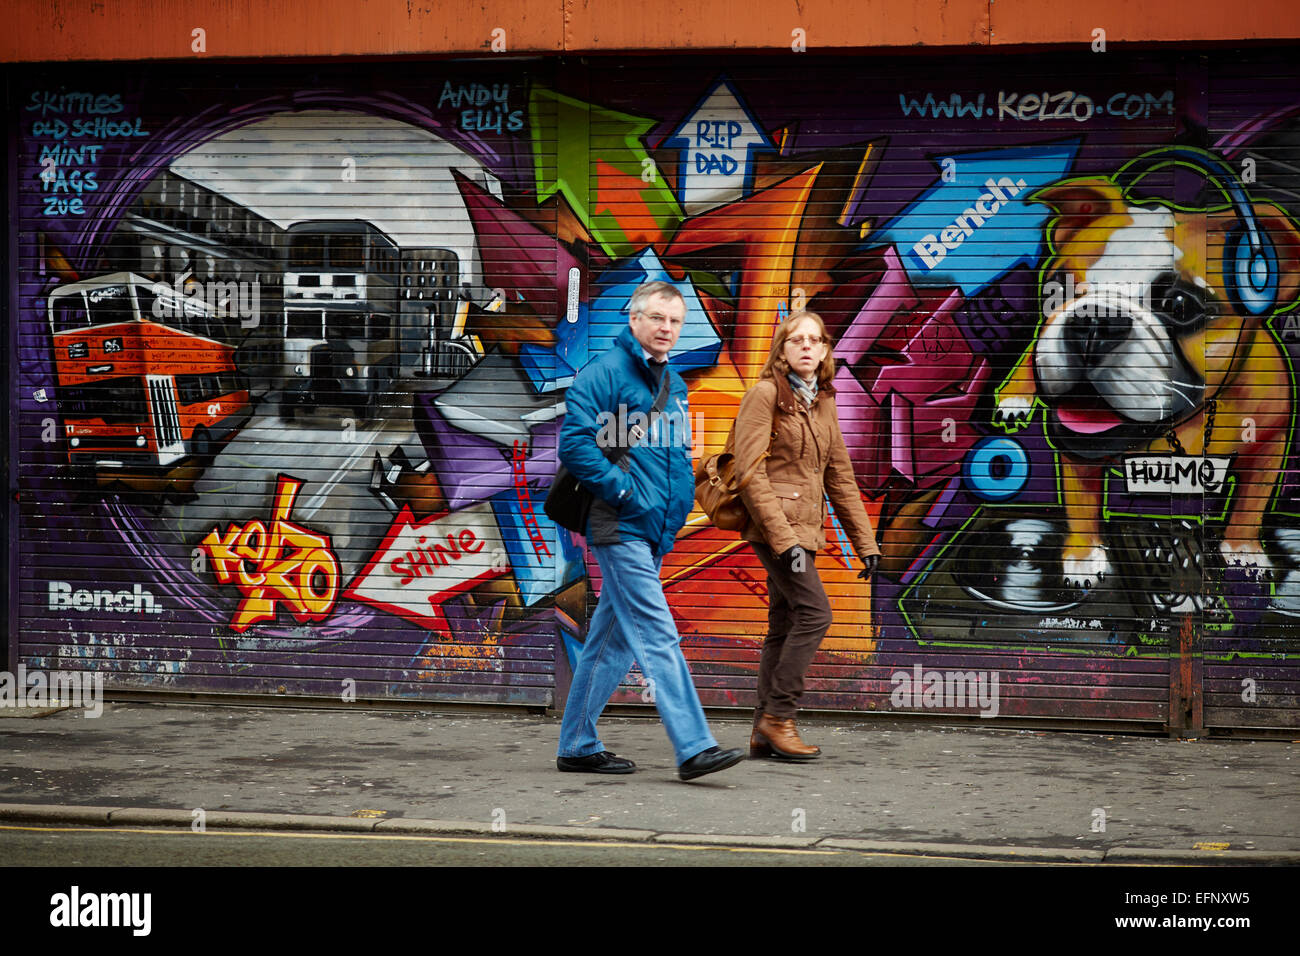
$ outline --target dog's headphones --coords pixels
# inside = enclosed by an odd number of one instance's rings
[[[1277,303],[1279,282],[1276,252],[1272,241],[1259,224],[1243,186],[1233,169],[1220,159],[1202,151],[1182,146],[1170,146],[1156,149],[1140,155],[1120,169],[1112,179],[1125,197],[1140,179],[1157,170],[1172,165],[1190,166],[1219,186],[1230,201],[1241,224],[1226,240],[1224,279],[1228,295],[1247,314],[1258,316],[1270,312]]]

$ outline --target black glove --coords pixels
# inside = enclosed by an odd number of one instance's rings
[[[801,573],[807,569],[809,559],[808,552],[797,545],[776,556],[779,562],[789,573]]]
[[[858,577],[864,580],[869,580],[875,574],[879,561],[880,555],[876,553],[867,556],[862,559],[865,566],[863,570],[859,572]]]

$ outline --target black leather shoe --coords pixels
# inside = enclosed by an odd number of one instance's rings
[[[733,766],[745,758],[742,749],[721,750],[714,746],[694,756],[679,766],[679,776],[681,780],[688,781],[707,774],[723,770]]]
[[[562,772],[578,772],[608,774],[627,774],[635,771],[635,763],[628,759],[619,757],[607,750],[591,755],[576,757],[559,756],[556,760],[557,769]]]

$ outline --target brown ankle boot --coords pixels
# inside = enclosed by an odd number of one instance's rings
[[[794,718],[783,719],[764,713],[756,725],[751,743],[755,737],[763,740],[771,749],[773,755],[779,759],[796,760],[812,760],[821,754],[820,748],[804,743],[799,736],[795,724]]]
[[[757,729],[760,718],[756,717],[751,734],[749,753],[751,758],[763,758],[773,756],[773,752],[771,747],[766,740],[759,734]]]

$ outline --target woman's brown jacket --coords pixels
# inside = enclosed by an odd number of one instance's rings
[[[809,410],[803,405],[784,376],[762,379],[743,395],[732,434],[737,475],[754,474],[740,494],[751,519],[741,535],[746,540],[764,543],[778,555],[797,545],[814,552],[825,547],[825,499],[827,495],[859,558],[880,552],[856,482],[840,427],[832,388],[822,387]],[[763,459],[771,440],[770,454]]]

